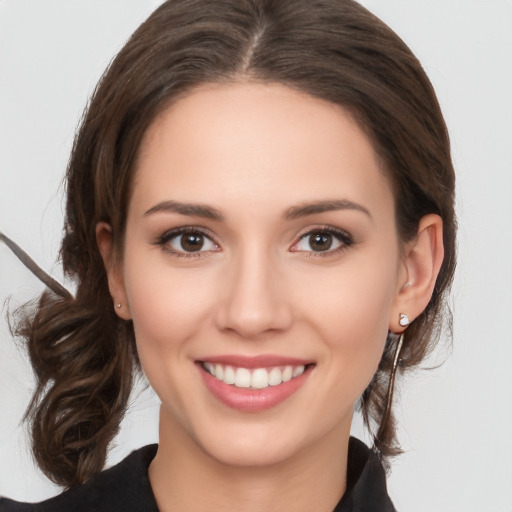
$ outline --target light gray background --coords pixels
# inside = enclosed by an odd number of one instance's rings
[[[512,512],[512,126],[512,1],[506,0],[367,0],[362,2],[399,33],[419,57],[436,88],[450,130],[458,182],[459,262],[453,293],[454,317],[453,351],[441,347],[432,364],[449,357],[442,368],[412,376],[401,386],[400,437],[407,453],[395,461],[389,481],[390,492],[399,510],[413,512]],[[60,186],[76,124],[88,97],[105,66],[133,30],[157,4],[158,0],[0,0],[0,228],[25,248],[41,265],[61,281],[62,273],[56,262],[62,223],[62,190]],[[33,502],[59,492],[34,468],[26,441],[25,428],[20,422],[34,383],[27,362],[13,342],[3,316],[0,322],[0,494]],[[158,400],[140,385],[108,462],[115,463],[133,448],[157,439]],[[12,305],[33,297],[41,287],[4,246],[0,246],[0,301],[13,294]],[[362,436],[357,420],[353,431]]]

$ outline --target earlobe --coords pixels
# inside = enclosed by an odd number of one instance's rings
[[[442,218],[438,215],[430,214],[423,217],[419,222],[417,235],[414,240],[407,244],[404,250],[403,261],[403,282],[398,283],[398,288],[390,322],[390,331],[397,333],[401,333],[404,329],[400,321],[400,314],[406,313],[411,322],[422,313],[430,301],[442,263],[444,255]]]
[[[118,316],[125,320],[131,319],[131,316],[127,300],[122,273],[114,255],[112,239],[112,228],[107,222],[99,222],[96,226],[96,239],[99,251],[101,255],[105,268],[107,274],[109,290],[113,301],[113,306]]]

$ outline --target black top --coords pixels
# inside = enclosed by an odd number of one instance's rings
[[[148,468],[157,451],[157,445],[153,444],[136,450],[118,464],[96,475],[82,485],[40,503],[21,503],[0,497],[0,512],[111,512],[115,511],[132,512],[140,511],[147,512],[159,512],[149,481]],[[346,492],[333,512],[396,512],[387,493],[385,474],[378,457],[359,440],[351,438],[349,444],[347,482]]]

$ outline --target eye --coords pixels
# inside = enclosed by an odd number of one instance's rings
[[[200,230],[188,228],[183,228],[179,230],[174,230],[166,233],[159,238],[157,243],[170,252],[174,253],[178,256],[193,256],[196,252],[198,256],[201,253],[220,250],[219,249],[218,245],[207,235]]]
[[[291,250],[295,252],[325,253],[330,254],[335,253],[353,244],[353,238],[347,233],[341,230],[331,229],[318,229],[310,231],[301,236],[298,242],[292,246]]]

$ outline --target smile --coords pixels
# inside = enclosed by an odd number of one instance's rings
[[[306,382],[316,366],[313,362],[285,357],[264,355],[255,357],[229,356],[213,357],[196,362],[205,386],[215,398],[228,407],[243,412],[249,412],[254,413],[270,409],[284,402],[298,391]]]
[[[291,365],[268,368],[257,368],[251,369],[207,362],[203,362],[202,365],[205,370],[219,381],[238,388],[264,389],[273,386],[277,386],[298,377],[304,373],[306,366],[302,365],[291,366]]]

